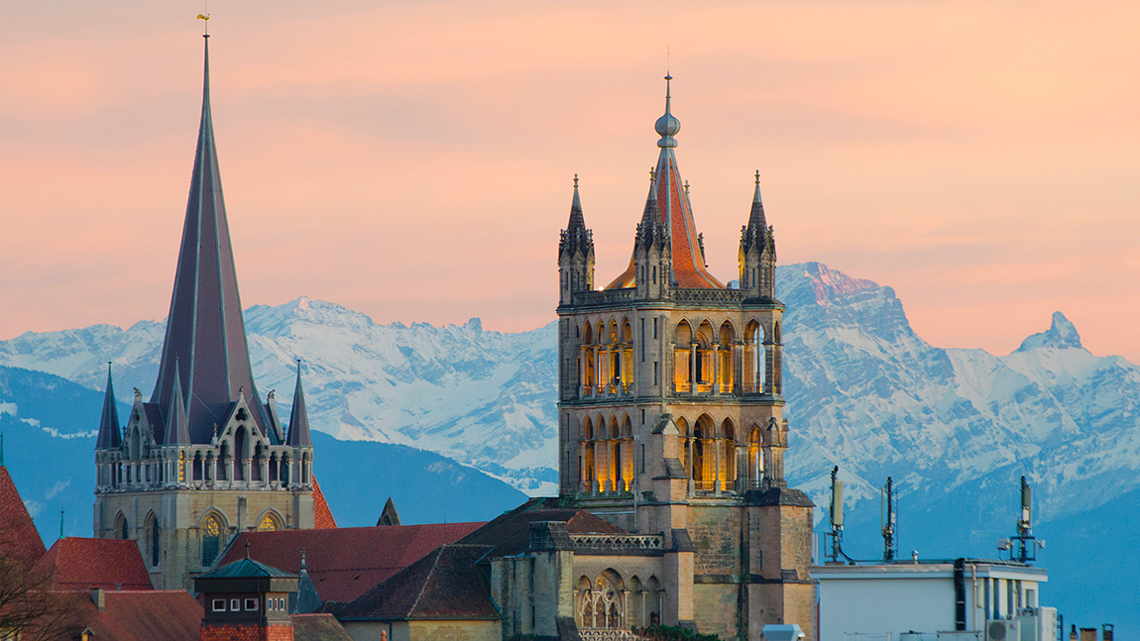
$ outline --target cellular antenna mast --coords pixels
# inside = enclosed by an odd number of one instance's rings
[[[856,563],[843,552],[841,546],[843,530],[843,482],[837,479],[839,466],[835,466],[831,472],[832,490],[830,512],[830,519],[831,531],[825,534],[825,540],[830,537],[831,549],[827,554],[828,558],[833,562],[840,563],[840,556],[852,564]]]
[[[884,548],[883,561],[888,563],[896,559],[898,551],[897,530],[897,498],[894,491],[892,478],[888,477],[887,482],[882,491],[881,515],[882,531],[884,542]]]
[[[1021,507],[1020,516],[1017,523],[1017,534],[1009,539],[1002,538],[998,540],[997,546],[999,550],[1008,550],[1010,554],[1010,560],[1019,562],[1024,564],[1030,561],[1037,561],[1037,551],[1045,548],[1045,541],[1036,539],[1032,533],[1032,488],[1026,481],[1023,475],[1020,480]]]

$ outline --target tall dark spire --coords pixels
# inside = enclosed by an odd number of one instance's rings
[[[298,360],[298,369],[288,433],[287,444],[294,447],[305,446],[311,446],[312,444],[303,392],[301,373],[301,362]]]
[[[121,446],[121,427],[118,419],[116,401],[114,396],[110,361],[108,367],[108,374],[101,419],[97,439],[96,448],[112,450],[117,449]]]
[[[158,379],[151,402],[170,409],[177,378],[186,395],[189,433],[192,443],[210,443],[215,425],[223,420],[230,403],[237,400],[239,390],[244,388],[256,421],[263,430],[268,423],[253,380],[221,183],[210,108],[208,43],[206,39],[202,112],[189,197]],[[181,371],[176,370],[176,362],[181,362]]]

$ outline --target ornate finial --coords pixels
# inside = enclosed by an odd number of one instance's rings
[[[307,570],[306,556],[306,552],[305,548],[302,548],[301,561],[301,569],[303,570]]]
[[[755,184],[758,185],[760,184],[760,172],[756,169],[755,176]]]
[[[210,13],[200,14],[196,18],[204,21],[204,38],[209,38],[208,29],[208,21],[210,18]]]
[[[578,175],[576,172],[574,175],[574,188],[577,189],[579,180]]]
[[[689,183],[686,179],[684,182],[684,190],[687,196],[689,193]]]
[[[667,84],[667,89],[665,113],[655,122],[655,131],[662,137],[658,142],[658,147],[663,148],[675,148],[678,144],[673,137],[679,132],[680,126],[679,120],[671,114],[671,83],[672,77],[668,72],[665,77]]]
[[[247,560],[250,558],[249,553],[249,548],[250,546],[248,541],[246,541],[244,545],[245,557]]]

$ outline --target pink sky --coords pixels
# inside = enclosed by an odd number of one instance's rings
[[[1075,323],[1090,351],[1140,360],[1140,255],[1140,6],[1133,3],[739,2],[664,3],[290,2],[210,1],[213,114],[244,305],[279,304],[303,295],[342,304],[380,321],[459,323],[478,315],[489,330],[528,330],[555,319],[557,233],[567,222],[573,173],[580,173],[585,217],[597,244],[597,280],[606,283],[626,265],[656,150],[652,124],[662,111],[667,47],[674,77],[674,112],[682,121],[677,154],[714,275],[735,279],[738,232],[748,215],[754,169],[761,170],[767,216],[776,229],[781,264],[812,260],[895,288],[917,333],[935,345],[1009,352],[1060,309]],[[164,318],[168,307],[201,106],[201,4],[180,2],[43,2],[7,3],[0,42],[0,340],[22,333]]]

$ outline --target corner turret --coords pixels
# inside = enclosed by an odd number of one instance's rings
[[[594,272],[595,256],[591,230],[586,228],[578,189],[578,177],[575,173],[573,199],[567,229],[562,231],[559,249],[560,305],[571,304],[574,294],[583,291],[592,291],[594,287]]]
[[[746,298],[753,299],[766,297],[774,299],[774,276],[776,261],[776,254],[773,230],[766,222],[761,196],[759,170],[755,175],[755,191],[748,224],[742,228],[739,255],[739,275],[740,289],[745,292]]]
[[[650,188],[642,218],[637,226],[633,258],[635,270],[635,298],[639,300],[660,300],[668,298],[672,282],[672,239],[667,226],[661,219],[658,205],[656,175],[651,169],[650,176]]]

